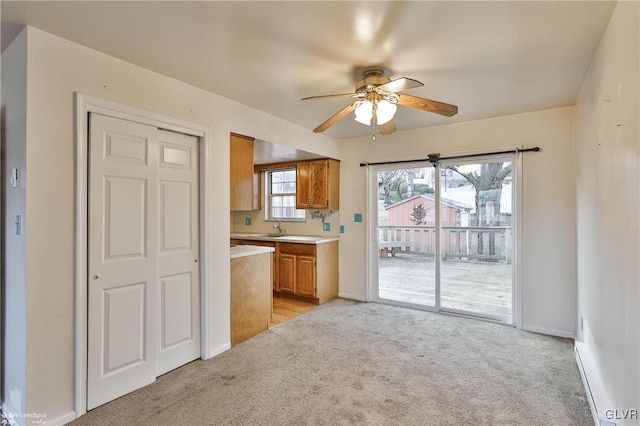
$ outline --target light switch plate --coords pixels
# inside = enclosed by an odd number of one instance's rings
[[[330,231],[330,223],[323,223],[323,231]]]
[[[354,222],[362,222],[363,220],[363,218],[362,213],[355,213],[354,216]]]

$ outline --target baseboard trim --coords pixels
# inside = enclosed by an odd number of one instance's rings
[[[605,418],[606,413],[612,411],[598,372],[593,363],[591,355],[587,345],[582,342],[575,342],[574,350],[574,354],[583,383],[590,408],[596,426],[614,426],[617,424],[611,420]]]
[[[338,295],[338,297],[354,300],[362,302],[367,302],[366,298],[358,295],[349,294],[347,293],[339,292]]]
[[[522,329],[526,331],[542,334],[560,337],[567,338],[575,339],[575,331],[564,330],[550,329],[539,327],[523,325]]]
[[[209,359],[221,354],[225,352],[231,348],[231,345],[232,344],[228,343],[216,348],[209,352],[207,359]]]

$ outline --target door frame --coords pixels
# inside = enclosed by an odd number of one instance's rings
[[[199,189],[199,230],[200,286],[200,359],[208,359],[209,307],[205,301],[209,300],[209,292],[206,283],[209,276],[213,276],[209,262],[204,261],[210,251],[208,236],[211,230],[209,209],[206,197],[211,171],[209,167],[211,155],[211,132],[209,127],[173,118],[79,93],[75,93],[76,160],[75,181],[74,294],[74,406],[77,417],[87,412],[87,387],[88,293],[88,221],[89,135],[89,113],[97,113],[198,137],[199,171],[198,175]]]
[[[368,165],[366,169],[366,209],[368,221],[368,229],[366,236],[367,255],[366,260],[366,300],[380,303],[378,292],[378,234],[377,199],[378,195],[377,174],[379,170],[398,168],[423,167],[427,162],[423,160],[409,160],[403,160],[401,166]],[[522,184],[522,153],[515,147],[512,156],[512,207],[515,220],[513,224],[513,257],[512,286],[512,326],[521,329],[523,325],[522,250],[522,207],[523,203]],[[440,309],[440,256],[441,252],[440,241],[440,235],[436,231],[436,263],[435,267],[436,279],[436,295],[435,307],[416,305],[403,302],[393,303],[395,305],[452,315],[462,316],[492,322],[500,322],[485,318]],[[488,156],[484,154],[476,158],[477,152],[456,153],[456,155],[469,155],[465,161],[486,161],[495,158],[504,158],[504,155]],[[440,225],[440,193],[436,190],[436,227]],[[439,172],[435,174],[436,186],[440,186]],[[446,153],[441,155],[446,158]]]

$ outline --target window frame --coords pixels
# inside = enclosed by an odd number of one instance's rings
[[[297,203],[296,185],[297,183],[295,177],[293,181],[284,181],[281,183],[289,183],[293,182],[294,186],[293,192],[272,192],[273,188],[273,182],[272,175],[275,173],[281,173],[289,171],[293,171],[295,175],[297,170],[295,166],[284,168],[265,171],[265,221],[286,222],[302,222],[306,221],[306,210],[302,209],[296,209],[295,206]],[[301,212],[302,217],[273,217],[273,198],[285,198],[287,197],[292,197],[294,201],[293,211],[295,216],[296,212]],[[285,206],[281,206],[284,212]]]

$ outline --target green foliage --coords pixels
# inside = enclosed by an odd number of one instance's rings
[[[403,199],[403,198],[398,191],[390,191],[389,196],[389,204],[392,204],[397,202]]]
[[[414,184],[414,190],[416,194],[432,194],[434,193],[434,189],[429,186],[430,185],[424,184]]]
[[[403,180],[398,183],[398,191],[402,198],[408,198],[409,194],[408,193],[408,184],[407,182]]]

